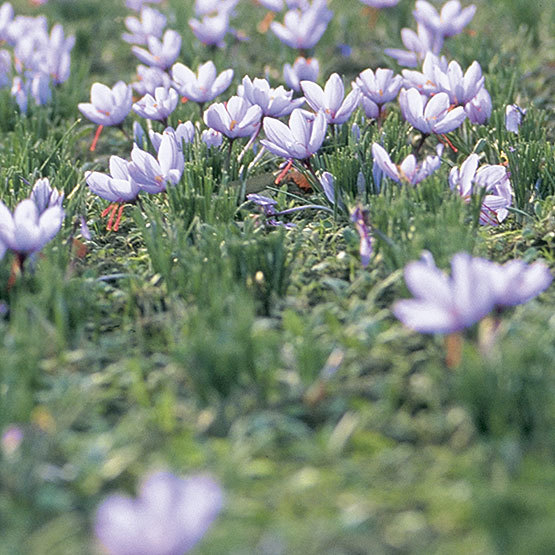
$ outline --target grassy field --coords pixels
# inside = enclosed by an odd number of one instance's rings
[[[17,449],[0,451],[0,554],[100,554],[91,532],[96,507],[112,491],[134,492],[144,474],[163,468],[180,475],[207,471],[223,485],[226,507],[194,552],[210,554],[550,554],[555,552],[555,345],[554,288],[504,316],[495,343],[486,355],[478,348],[478,329],[467,331],[459,367],[448,369],[443,335],[421,335],[404,327],[390,312],[395,299],[410,297],[403,280],[403,266],[429,249],[439,267],[448,269],[452,254],[464,251],[500,262],[516,258],[555,265],[554,12],[552,2],[537,0],[475,0],[478,10],[468,32],[448,40],[444,52],[466,69],[474,59],[481,63],[494,106],[489,124],[475,127],[467,121],[449,136],[458,153],[446,148],[440,170],[414,188],[390,182],[377,193],[372,174],[372,143],[381,139],[397,161],[409,153],[416,134],[393,104],[382,127],[366,121],[362,110],[328,139],[312,161],[316,170],[330,170],[346,206],[368,208],[375,246],[368,268],[360,264],[358,234],[347,212],[302,211],[281,220],[297,224],[290,229],[261,225],[262,217],[242,196],[237,159],[247,140],[235,141],[228,165],[226,145],[213,150],[198,141],[188,147],[183,179],[165,195],[143,196],[141,205],[126,206],[119,231],[108,231],[101,213],[109,203],[89,193],[84,171],[106,171],[110,154],[128,158],[133,144],[118,129],[104,128],[96,152],[88,150],[96,127],[78,114],[77,103],[88,101],[92,82],[132,81],[137,61],[120,38],[128,12],[121,0],[52,0],[39,8],[22,1],[12,1],[16,14],[43,14],[76,36],[70,79],[54,90],[51,103],[20,114],[8,88],[0,89],[0,199],[10,208],[29,194],[28,184],[43,176],[65,193],[63,229],[21,276],[11,280],[13,256],[0,260],[0,432],[16,424],[24,433]],[[337,71],[347,84],[366,67],[399,67],[382,52],[385,47],[401,47],[400,28],[413,26],[410,0],[375,17],[356,0],[331,0],[334,17],[314,53],[321,63],[320,84]],[[226,99],[245,74],[281,82],[281,66],[296,56],[275,37],[255,30],[266,11],[242,0],[233,25],[251,38],[246,42],[227,40],[227,48],[212,50],[196,41],[186,22],[193,13],[192,1],[168,0],[160,7],[168,16],[168,27],[183,33],[180,61],[193,67],[212,58],[219,70],[232,67],[236,73]],[[449,189],[448,174],[479,144],[488,164],[508,163],[516,199],[508,218],[499,227],[478,226],[476,203],[466,204]],[[253,172],[282,209],[309,203],[327,204],[323,193],[298,190],[293,183],[272,184],[281,159],[266,154]],[[504,129],[505,105],[515,102],[528,110],[518,136]],[[181,104],[169,121],[200,121],[198,105]],[[92,237],[89,241],[79,234],[80,215],[86,218]],[[350,128],[356,120],[362,133],[357,141]],[[135,115],[124,122],[129,134]],[[432,140],[421,153],[432,153]]]

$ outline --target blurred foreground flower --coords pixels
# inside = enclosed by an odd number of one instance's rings
[[[7,249],[13,250],[22,261],[29,255],[40,251],[60,230],[64,216],[64,212],[61,206],[56,204],[39,213],[39,208],[33,199],[25,199],[16,206],[13,215],[1,200],[0,203],[0,259]]]
[[[142,483],[139,496],[135,499],[119,494],[112,495],[103,501],[96,512],[95,533],[101,544],[112,555],[182,555],[192,549],[206,532],[222,508],[223,500],[223,493],[220,486],[210,477],[199,475],[181,478],[167,472],[161,472],[151,475]]]
[[[392,308],[395,316],[411,329],[424,333],[450,333],[457,332],[476,323],[493,310],[525,303],[546,289],[553,280],[548,267],[540,261],[529,265],[520,260],[513,260],[501,265],[482,258],[473,257],[466,253],[458,253],[453,256],[451,263],[451,277],[447,276],[437,268],[430,254],[426,253],[420,261],[410,262],[405,268],[404,274],[406,285],[415,298],[397,301]]]

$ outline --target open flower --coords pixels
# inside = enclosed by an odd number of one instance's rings
[[[183,172],[184,166],[184,160],[183,155],[177,144],[176,136],[169,133],[164,133],[160,145],[157,158],[142,150],[135,144],[131,153],[132,162],[129,166],[129,173],[132,179],[145,191],[153,194],[165,191],[167,184],[174,185],[178,183]]]
[[[122,35],[122,39],[129,43],[139,45],[146,45],[149,36],[160,38],[167,21],[166,17],[157,10],[148,6],[144,6],[141,10],[140,19],[133,16],[129,16],[125,18],[124,22],[129,32]]]
[[[132,94],[131,87],[122,81],[118,81],[112,89],[101,83],[94,83],[91,88],[91,103],[82,103],[78,104],[78,108],[84,116],[93,122],[99,125],[117,125],[121,123],[129,113],[132,107]]]
[[[292,66],[289,64],[284,64],[283,73],[284,80],[287,86],[296,91],[300,91],[301,89],[300,82],[304,80],[307,81],[316,81],[319,74],[319,61],[315,58],[310,58],[298,57]]]
[[[150,34],[147,38],[147,50],[138,46],[133,46],[132,51],[140,61],[150,66],[158,67],[162,69],[167,69],[174,63],[178,56],[181,48],[181,37],[175,30],[167,30],[164,34],[162,40]]]
[[[86,172],[85,177],[90,190],[95,194],[111,202],[119,203],[124,202],[133,202],[137,197],[141,189],[139,185],[134,181],[129,172],[129,162],[117,156],[111,155],[109,165],[110,175],[99,172]]]
[[[167,118],[175,109],[179,100],[177,92],[172,88],[167,89],[163,87],[156,87],[154,97],[149,94],[147,94],[140,100],[133,105],[133,110],[141,117],[154,120],[165,121]]]
[[[415,185],[436,171],[441,166],[441,157],[443,150],[443,144],[436,145],[436,156],[427,156],[421,164],[417,163],[416,157],[412,154],[406,157],[401,164],[395,165],[391,160],[389,155],[381,145],[374,143],[372,147],[372,151],[374,162],[388,177],[397,182],[403,182]]]
[[[262,110],[263,116],[269,116],[277,118],[290,114],[294,109],[299,107],[305,102],[305,98],[292,99],[293,91],[286,91],[282,85],[276,88],[271,88],[267,80],[258,78],[251,80],[249,76],[245,76],[239,89],[238,94],[252,104],[258,105]]]
[[[293,48],[300,49],[309,49],[315,46],[322,36],[326,29],[328,24],[334,13],[327,9],[327,4],[326,0],[314,0],[311,6],[307,9],[303,11],[299,10],[289,10],[285,15],[283,24],[276,22],[271,23],[270,28],[279,39],[285,44]]]
[[[419,62],[423,60],[428,52],[438,55],[443,47],[443,40],[442,36],[436,34],[423,25],[418,24],[416,32],[411,29],[405,28],[401,29],[401,38],[403,43],[407,50],[388,48],[384,50],[385,54],[395,58],[400,65],[407,67],[416,67]]]
[[[489,261],[479,258],[474,258],[467,253],[458,253],[453,256],[451,263],[451,276],[449,277],[436,267],[431,257],[420,261],[410,262],[404,269],[405,284],[415,298],[397,301],[392,308],[394,315],[411,329],[424,333],[450,333],[459,331],[476,323],[489,313],[494,307],[496,295],[490,283]]]
[[[414,127],[423,133],[428,134],[432,133],[443,134],[452,131],[461,125],[466,117],[466,114],[463,107],[459,106],[451,110],[449,97],[446,93],[442,92],[435,95],[429,100],[422,96],[417,89],[412,88],[408,90],[402,90],[399,97],[399,102],[403,116]]]
[[[215,45],[222,49],[225,44],[224,38],[229,29],[229,14],[225,10],[212,16],[208,15],[204,17],[200,20],[192,18],[188,22],[191,29],[198,40],[206,45]]]
[[[435,7],[425,0],[417,0],[413,15],[418,23],[425,26],[434,33],[442,37],[449,37],[460,33],[463,29],[472,19],[476,11],[476,5],[471,5],[462,9],[459,0],[450,0],[443,5],[439,14]]]
[[[256,105],[251,105],[244,99],[238,96],[232,96],[227,103],[217,103],[210,106],[204,114],[204,120],[207,126],[215,130],[220,132],[231,139],[242,137],[251,136],[255,131],[262,117],[262,111],[260,107]]]
[[[470,202],[472,194],[476,192],[475,187],[482,188],[487,192],[483,198],[479,221],[483,225],[497,225],[507,217],[512,200],[512,189],[505,166],[499,165],[483,165],[478,170],[479,155],[473,153],[463,162],[461,166],[452,168],[449,177],[450,187],[461,195],[466,202]]]
[[[316,111],[322,111],[325,115],[328,124],[342,124],[349,118],[358,105],[361,93],[358,88],[353,89],[345,98],[344,86],[341,78],[337,73],[333,73],[329,78],[323,90],[320,86],[311,81],[301,81],[301,88],[309,105]]]
[[[229,86],[233,78],[234,73],[232,69],[227,69],[218,75],[215,65],[211,60],[199,66],[196,74],[188,67],[180,63],[174,64],[172,68],[172,77],[175,85],[180,94],[188,99],[201,104],[212,101],[226,90]]]
[[[40,213],[35,201],[31,199],[25,199],[16,206],[13,215],[4,203],[0,200],[0,258],[4,253],[6,249],[10,249],[22,257],[40,251],[60,230],[64,216],[64,212],[61,206],[57,204],[48,208]]]
[[[142,483],[138,497],[134,499],[120,494],[111,495],[102,502],[97,511],[94,530],[97,537],[104,548],[112,555],[180,555],[189,551],[204,535],[220,511],[223,503],[223,494],[219,485],[210,477],[199,475],[183,478],[178,477],[168,472],[161,472],[151,475]]]
[[[307,113],[300,109],[295,109],[289,117],[289,126],[275,118],[265,118],[263,124],[266,139],[261,140],[261,144],[272,153],[285,158],[306,159],[313,155],[321,146],[325,137],[327,126],[326,117],[324,113],[320,111],[314,116]]]

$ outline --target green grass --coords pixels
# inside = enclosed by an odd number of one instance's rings
[[[119,40],[126,12],[122,2],[52,0],[39,10],[22,1],[13,3],[17,13],[44,13],[77,37],[70,80],[55,91],[52,103],[21,116],[6,90],[0,92],[0,198],[10,207],[29,194],[28,183],[45,176],[66,193],[64,229],[10,287],[11,255],[0,261],[0,302],[9,306],[9,314],[0,317],[0,430],[18,423],[26,436],[15,454],[0,453],[0,554],[96,553],[91,531],[95,508],[108,493],[119,490],[134,493],[142,475],[162,467],[181,475],[201,471],[215,475],[226,492],[225,509],[194,552],[211,554],[284,553],[330,554],[457,553],[547,554],[555,551],[555,467],[554,289],[504,316],[495,345],[486,356],[478,349],[477,329],[470,330],[458,369],[446,368],[443,338],[409,332],[391,315],[391,303],[407,294],[401,268],[428,248],[442,269],[461,250],[502,262],[516,257],[555,264],[555,196],[551,68],[553,9],[544,2],[479,2],[471,34],[449,39],[446,53],[466,67],[476,58],[482,64],[495,109],[488,126],[465,126],[449,136],[459,153],[446,150],[441,170],[413,189],[388,182],[378,195],[372,176],[371,144],[381,138],[395,162],[408,154],[416,137],[394,106],[380,129],[356,116],[363,135],[355,142],[348,126],[327,140],[312,166],[332,172],[346,206],[367,206],[374,231],[374,255],[367,269],[360,267],[358,236],[346,212],[300,212],[290,218],[295,229],[265,227],[240,191],[239,141],[226,168],[227,145],[213,151],[198,143],[189,148],[184,177],[167,195],[144,197],[141,206],[126,206],[119,232],[108,232],[100,215],[108,203],[88,193],[83,171],[106,169],[110,154],[128,157],[132,144],[117,130],[105,129],[95,154],[88,151],[94,127],[81,119],[75,104],[88,100],[91,82],[131,80],[135,64],[129,47]],[[373,28],[359,1],[333,2],[336,15],[314,53],[321,60],[321,79],[338,70],[348,84],[364,67],[395,66],[383,53],[383,48],[400,46],[399,29],[411,24],[411,1],[381,14]],[[295,58],[275,37],[255,32],[264,10],[245,3],[234,23],[252,39],[214,52],[195,42],[187,25],[193,3],[173,0],[164,4],[170,27],[184,33],[181,61],[194,65],[212,58],[219,69],[234,67],[236,86],[244,74],[269,77],[277,85],[283,63]],[[476,209],[448,189],[447,173],[477,147],[490,165],[507,161],[516,195],[515,210],[498,229],[477,227]],[[327,203],[321,191],[307,195],[283,184],[272,193],[281,209],[306,203]],[[279,161],[267,156],[253,168],[245,187],[269,186]],[[529,109],[518,137],[504,129],[504,106],[513,101]],[[171,121],[199,119],[196,105],[181,105]],[[86,216],[93,238],[87,242],[78,234],[79,216]],[[349,43],[353,56],[341,57],[339,43]],[[73,238],[87,245],[81,257]],[[367,188],[358,192],[359,174]]]

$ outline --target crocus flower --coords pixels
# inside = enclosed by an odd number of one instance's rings
[[[453,256],[451,263],[451,276],[449,277],[436,267],[432,259],[411,262],[405,267],[404,274],[406,285],[415,298],[397,301],[392,308],[394,315],[411,329],[424,333],[453,333],[473,325],[489,313],[494,307],[496,295],[491,286],[489,266],[489,261],[479,258],[474,258],[466,253],[458,253]]]
[[[209,148],[222,146],[221,145],[223,141],[223,136],[220,132],[213,129],[208,129],[202,131],[201,137],[201,141],[205,143]]]
[[[237,4],[239,0],[195,0],[195,14],[200,17],[211,14],[225,12],[230,14]]]
[[[50,186],[49,178],[38,179],[32,189],[30,197],[35,203],[39,212],[39,216],[49,208],[55,206],[61,207],[65,194]]]
[[[423,60],[428,52],[435,54],[439,54],[443,45],[443,40],[441,36],[435,34],[420,23],[417,27],[417,32],[407,28],[401,29],[401,38],[404,45],[407,50],[386,48],[384,53],[396,59],[399,64],[406,67],[416,67],[419,62]]]
[[[141,65],[137,65],[137,81],[130,84],[138,94],[138,95],[143,96],[147,94],[154,95],[156,88],[161,87],[168,89],[172,84],[171,79],[167,72],[157,67],[152,67]]]
[[[389,69],[378,68],[375,73],[370,69],[363,70],[356,79],[355,84],[362,94],[362,103],[367,117],[377,118],[379,114],[383,111],[384,104],[390,102],[396,98],[403,84],[403,80],[401,76],[397,75],[394,76],[393,71]]]
[[[22,78],[16,75],[13,79],[11,93],[15,98],[20,110],[23,114],[27,113],[29,98],[32,98],[37,106],[45,105],[51,98],[50,79],[46,74],[41,73],[37,73],[26,78]]]
[[[41,54],[41,61],[38,70],[49,75],[54,84],[60,84],[64,82],[69,78],[71,61],[70,56],[71,51],[75,43],[75,37],[72,35],[65,37],[63,27],[59,24],[55,24],[52,29]]]
[[[327,9],[327,5],[326,0],[314,0],[311,6],[306,11],[296,10],[290,10],[285,15],[283,24],[276,22],[271,23],[270,28],[279,39],[285,44],[293,48],[300,49],[309,49],[315,46],[325,31],[334,13]]]
[[[479,221],[483,225],[497,225],[508,216],[508,208],[512,201],[512,189],[505,166],[499,165],[483,165],[478,170],[479,156],[473,152],[463,163],[460,168],[452,167],[449,177],[450,187],[461,195],[466,202],[470,202],[471,196],[475,191],[474,186],[485,189],[486,194],[483,199]]]
[[[482,87],[473,99],[464,105],[465,111],[470,122],[474,124],[485,124],[489,119],[492,112],[492,102],[490,94],[485,87]]]
[[[507,105],[505,112],[505,126],[508,131],[517,134],[519,133],[519,128],[521,124],[523,118],[527,110],[521,108],[515,104]]]
[[[182,152],[178,147],[176,136],[165,132],[161,140],[157,158],[142,150],[135,143],[131,155],[132,162],[129,166],[129,174],[140,186],[145,191],[153,194],[165,191],[167,184],[174,185],[178,183],[183,172],[184,166],[184,160]]]
[[[264,118],[263,126],[266,138],[260,142],[270,152],[287,159],[306,159],[313,155],[321,146],[324,140],[327,126],[326,117],[323,112],[318,112],[315,116],[308,114],[300,109],[295,109],[291,114],[288,125],[274,118]]]
[[[300,83],[302,81],[316,81],[319,74],[319,61],[315,58],[310,58],[298,57],[292,66],[289,64],[285,64],[283,70],[283,74],[286,85],[297,92],[301,90]]]
[[[431,52],[427,52],[424,58],[421,71],[404,69],[402,70],[403,80],[403,86],[407,89],[414,88],[418,89],[420,93],[427,96],[431,96],[439,92],[438,86],[436,82],[436,68],[445,73],[448,71],[448,64],[447,59],[443,56],[439,57]]]
[[[138,46],[133,46],[132,51],[140,61],[150,66],[158,67],[162,69],[167,69],[174,63],[180,53],[181,45],[181,37],[175,30],[167,30],[164,34],[161,40],[154,36],[147,36],[147,50]]]
[[[160,38],[167,21],[166,17],[156,9],[146,6],[141,9],[140,18],[129,16],[125,18],[125,25],[129,32],[122,35],[122,39],[129,43],[139,45],[146,45],[149,36]]]
[[[129,113],[132,107],[132,94],[131,87],[122,81],[118,81],[112,89],[101,83],[94,83],[91,88],[91,103],[79,103],[78,108],[82,114],[90,120],[99,125],[117,125],[121,123]]]
[[[165,121],[170,114],[175,110],[179,99],[177,92],[172,88],[167,89],[163,87],[156,87],[154,97],[149,94],[147,94],[140,100],[133,105],[133,111],[143,118],[155,120]]]
[[[229,86],[233,78],[234,73],[232,69],[227,69],[218,75],[213,61],[209,61],[199,66],[196,74],[188,67],[180,63],[174,64],[172,68],[172,77],[175,85],[180,94],[188,99],[201,104],[212,101],[226,90]]]
[[[351,220],[354,224],[360,238],[360,251],[361,263],[363,267],[367,267],[369,263],[372,252],[372,239],[369,228],[368,215],[368,211],[359,206],[357,206],[351,215]]]
[[[472,100],[484,86],[484,79],[480,65],[476,60],[472,63],[463,75],[461,66],[455,61],[451,61],[448,66],[447,71],[444,73],[438,65],[435,66],[435,80],[439,91],[447,93],[452,105],[464,105]]]
[[[294,109],[299,107],[305,102],[305,98],[292,99],[293,91],[286,91],[282,85],[276,88],[271,88],[267,80],[258,78],[251,80],[249,76],[245,76],[239,89],[238,94],[252,104],[260,106],[263,116],[268,116],[277,118],[289,115]]]
[[[223,11],[213,16],[205,16],[200,21],[193,18],[188,21],[189,25],[194,34],[199,41],[206,45],[215,45],[222,49],[225,44],[224,39],[229,29],[229,16],[227,12]]]
[[[521,260],[516,259],[509,261],[502,265],[492,262],[490,264],[490,285],[493,290],[495,298],[495,304],[497,309],[519,305],[527,302],[549,287],[553,279],[548,266],[540,260],[529,265]]]
[[[415,19],[419,24],[424,25],[434,33],[442,37],[449,37],[460,33],[463,29],[472,19],[476,11],[476,5],[471,5],[462,9],[459,0],[451,0],[445,3],[442,7],[440,13],[428,2],[424,0],[417,0],[413,15]]]
[[[185,478],[181,478],[167,472],[160,472],[151,475],[142,483],[138,497],[134,499],[120,494],[111,495],[103,501],[97,510],[94,529],[97,537],[104,548],[112,555],[182,555],[193,548],[206,532],[220,511],[223,503],[223,494],[219,485],[212,479],[206,476],[198,475]]]
[[[12,250],[23,258],[30,254],[40,251],[60,230],[64,216],[64,212],[61,206],[57,204],[48,208],[41,213],[33,199],[25,199],[16,206],[13,215],[1,200],[0,203],[0,255],[4,254],[6,248]]]
[[[442,92],[435,95],[429,100],[422,96],[417,89],[412,88],[408,90],[402,90],[399,97],[399,102],[404,118],[414,127],[423,133],[428,134],[433,133],[442,134],[452,131],[461,125],[466,117],[465,109],[461,106],[451,109],[449,97],[446,93]]]
[[[182,151],[183,147],[183,144],[194,142],[195,132],[195,128],[191,120],[178,125],[176,129],[169,127],[166,128],[163,133],[158,133],[151,130],[149,133],[149,137],[154,148],[154,149],[158,151],[164,133],[166,133],[172,134],[175,138],[179,150]]]
[[[133,202],[138,196],[141,189],[138,183],[134,181],[129,172],[130,162],[127,161],[117,156],[111,155],[109,164],[110,176],[100,172],[85,172],[86,182],[91,192],[113,203]]]
[[[341,78],[337,73],[333,73],[329,78],[323,90],[320,86],[311,81],[301,81],[301,88],[309,105],[316,111],[322,111],[325,115],[328,124],[342,124],[349,118],[358,105],[361,93],[358,88],[353,89],[345,98],[344,86]]]
[[[436,148],[436,156],[427,156],[421,164],[417,163],[416,157],[412,154],[408,155],[401,164],[395,165],[391,160],[389,155],[383,147],[375,142],[372,147],[373,160],[386,175],[396,182],[402,182],[415,185],[436,171],[441,166],[441,157],[443,150],[443,144],[438,144]]]
[[[232,96],[227,103],[219,103],[213,104],[208,108],[204,114],[204,120],[207,126],[215,130],[220,132],[231,139],[242,137],[251,136],[256,130],[262,116],[262,109],[256,105],[251,105],[244,99],[238,96]]]

